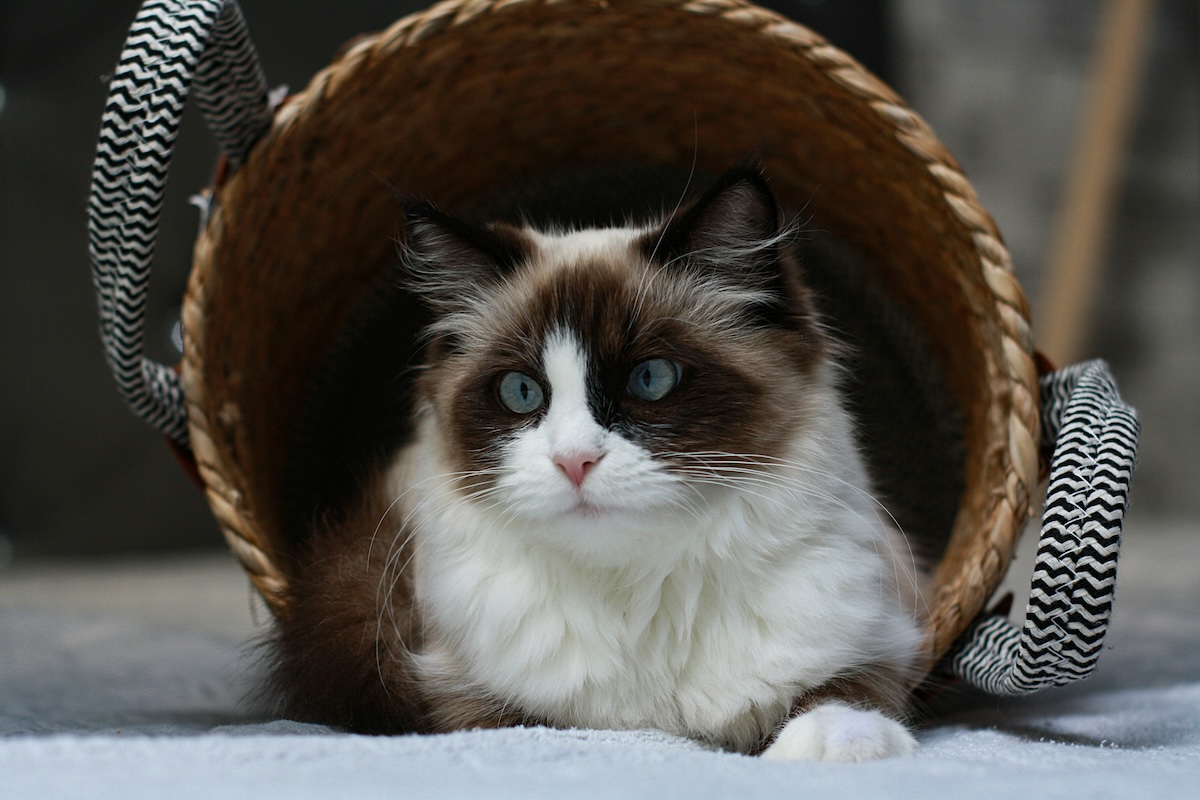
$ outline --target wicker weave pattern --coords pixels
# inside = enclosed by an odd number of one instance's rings
[[[783,201],[802,206],[818,190],[830,206],[849,209],[831,224],[876,257],[899,265],[882,280],[935,337],[950,388],[968,412],[968,485],[947,554],[939,569],[928,642],[931,659],[940,656],[976,615],[1001,578],[1028,511],[1031,488],[1037,480],[1038,390],[1024,298],[998,233],[957,165],[920,117],[849,57],[806,29],[768,11],[730,0],[635,2],[631,0],[450,0],[352,45],[303,92],[287,101],[241,171],[219,188],[208,228],[201,236],[185,310],[186,356],[183,367],[194,449],[222,530],[277,614],[287,577],[271,500],[277,496],[281,446],[290,417],[284,405],[266,413],[267,393],[300,385],[311,362],[279,363],[274,335],[231,337],[257,304],[289,296],[284,338],[292,349],[309,350],[336,324],[372,266],[388,256],[394,211],[356,197],[340,210],[358,229],[383,231],[380,243],[358,253],[330,276],[306,262],[276,268],[289,237],[311,243],[313,263],[338,252],[345,220],[327,220],[326,196],[312,196],[310,177],[318,173],[331,196],[346,191],[369,169],[404,180],[449,208],[546,161],[613,159],[621,155],[718,171],[768,138],[764,162]],[[388,150],[377,139],[386,130],[398,150],[373,161],[362,159],[363,149]],[[468,129],[489,157],[468,169]],[[272,364],[274,386],[259,386],[250,366]],[[253,275],[228,266],[238,259],[257,266]],[[864,187],[847,175],[870,175],[878,185]],[[603,102],[588,93],[619,83]],[[493,132],[512,152],[491,151]],[[616,113],[601,107],[615,98],[626,105]],[[796,165],[811,167],[813,177],[797,177]],[[863,205],[876,198],[887,214]]]

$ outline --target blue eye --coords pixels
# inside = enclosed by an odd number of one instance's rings
[[[544,395],[540,386],[533,378],[518,372],[508,372],[501,380],[498,393],[501,401],[509,410],[519,414],[528,414],[537,410],[543,405]]]
[[[678,385],[681,374],[680,364],[668,359],[656,358],[639,363],[630,374],[627,388],[630,393],[640,399],[650,401],[660,400],[668,394]]]

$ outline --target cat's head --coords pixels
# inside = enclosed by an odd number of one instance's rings
[[[636,521],[681,515],[787,452],[798,434],[818,422],[830,346],[816,319],[773,195],[756,169],[734,169],[696,202],[651,227],[595,229],[550,234],[504,226],[475,226],[416,202],[409,205],[404,257],[412,288],[425,299],[434,316],[420,393],[447,468],[462,475],[458,490],[463,498],[563,529],[585,531],[636,528]]]

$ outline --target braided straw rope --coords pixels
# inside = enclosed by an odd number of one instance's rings
[[[784,205],[814,208],[824,227],[864,251],[896,304],[926,330],[950,391],[966,415],[966,486],[948,547],[938,569],[927,643],[931,660],[941,656],[980,611],[1002,577],[1027,514],[1038,471],[1039,401],[1026,304],[1001,237],[958,166],[922,119],[855,61],[814,33],[772,12],[732,0],[450,0],[351,44],[300,93],[284,103],[243,167],[215,190],[209,223],[199,238],[183,317],[186,345],[182,373],[194,450],[212,507],[227,540],[276,614],[287,614],[288,552],[279,509],[289,429],[296,419],[297,396],[354,298],[393,253],[398,214],[379,177],[452,210],[523,175],[569,164],[640,161],[717,172],[757,149]]]

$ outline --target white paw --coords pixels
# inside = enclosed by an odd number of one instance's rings
[[[863,761],[912,754],[917,746],[916,740],[902,724],[875,710],[860,710],[838,703],[827,703],[790,720],[772,743],[762,754],[762,758],[772,760]]]

